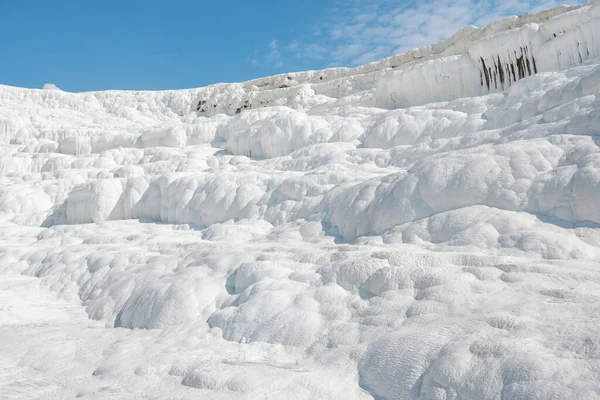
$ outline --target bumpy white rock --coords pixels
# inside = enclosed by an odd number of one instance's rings
[[[0,391],[9,397],[104,398],[221,398],[542,399],[559,398],[600,399],[600,44],[600,6],[598,2],[501,20],[483,28],[467,27],[444,42],[357,68],[311,71],[182,91],[66,93],[50,85],[38,91],[0,86]]]

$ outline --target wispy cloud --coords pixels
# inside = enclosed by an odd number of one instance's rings
[[[522,14],[554,7],[560,4],[579,4],[585,2],[580,0],[437,0],[415,1],[380,0],[334,0],[328,18],[315,26],[310,37],[288,43],[270,42],[268,55],[264,58],[268,64],[283,66],[285,60],[304,60],[304,64],[317,64],[316,68],[328,66],[355,66],[370,62],[415,48],[435,43],[449,37],[462,27],[470,25],[481,26],[505,16]]]
[[[268,45],[268,51],[264,54],[257,50],[254,51],[254,55],[250,62],[255,66],[264,67],[277,69],[283,67],[283,60],[278,48],[278,40],[273,39]]]

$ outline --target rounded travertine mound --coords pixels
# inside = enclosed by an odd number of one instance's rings
[[[444,42],[358,68],[306,72],[182,91],[69,93],[58,90],[29,90],[0,86],[0,273],[36,275],[40,284],[85,307],[86,314],[110,327],[109,332],[77,328],[77,344],[109,342],[104,350],[62,352],[59,361],[77,357],[76,367],[103,392],[124,383],[171,388],[181,397],[236,398],[346,398],[413,399],[599,399],[600,202],[600,6],[595,3],[502,20],[485,28],[465,28]],[[54,381],[45,371],[46,351],[7,350],[17,375],[23,365],[42,382]],[[9,322],[18,320],[10,307],[0,308]],[[62,391],[55,398],[87,395]],[[2,302],[11,300],[2,286]]]

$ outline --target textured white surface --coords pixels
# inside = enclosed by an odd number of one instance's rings
[[[314,71],[181,91],[66,93],[49,84],[41,91],[0,86],[0,394],[9,398],[168,398],[224,398],[545,399],[600,399],[600,5],[592,4],[499,21],[484,28],[467,27],[445,42],[358,68]]]

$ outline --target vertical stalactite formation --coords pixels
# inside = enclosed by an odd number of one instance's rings
[[[481,86],[487,88],[487,90],[501,90],[505,89],[513,83],[528,76],[536,74],[538,70],[535,58],[531,52],[529,46],[526,45],[512,51],[512,54],[508,57],[503,57],[499,54],[495,54],[488,58],[479,57]]]
[[[504,70],[499,56],[497,58],[497,67],[499,71],[499,77],[501,85],[502,86],[504,86],[505,80]]]
[[[483,73],[485,77],[485,79],[486,85],[488,90],[490,90],[490,77],[488,71],[488,67],[487,69],[485,61],[482,56],[480,59],[480,61]],[[483,82],[482,85],[483,87]]]

